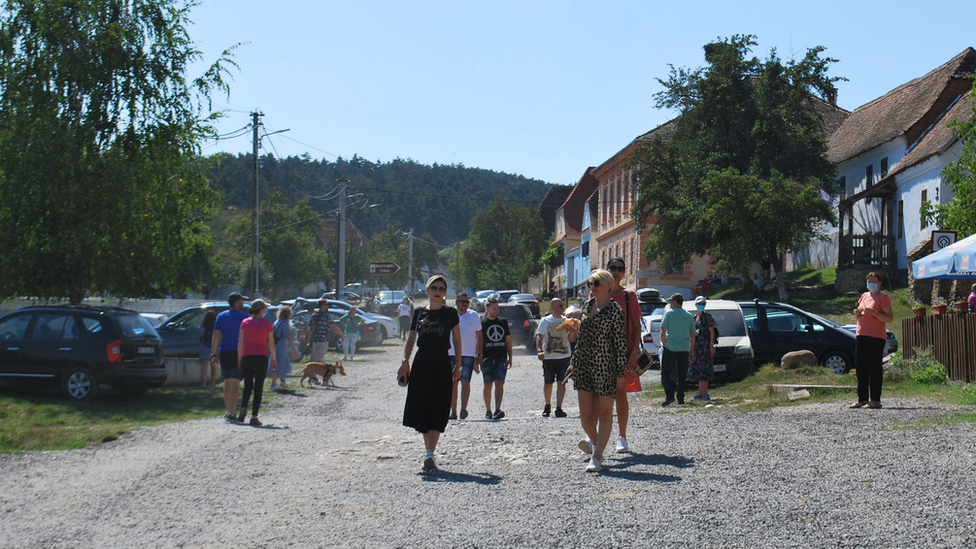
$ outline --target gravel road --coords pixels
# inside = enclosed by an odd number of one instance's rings
[[[664,410],[655,401],[632,397],[629,455],[609,454],[603,474],[585,474],[586,457],[575,446],[581,435],[575,393],[567,394],[568,418],[542,418],[541,366],[534,356],[519,353],[506,385],[505,420],[484,421],[480,378],[474,381],[471,419],[451,422],[438,448],[439,473],[421,475],[422,438],[400,424],[405,391],[394,382],[401,347],[392,342],[364,351],[334,389],[308,388],[286,395],[262,413],[265,428],[226,424],[215,409],[213,419],[141,429],[114,442],[88,449],[0,456],[0,546],[7,547],[544,547],[973,547],[976,543],[974,456],[976,429],[972,424],[936,423],[915,428],[919,419],[941,417],[953,410],[949,406],[907,399],[887,399],[882,410],[849,410],[838,404],[809,404],[747,414],[724,408],[674,407]]]

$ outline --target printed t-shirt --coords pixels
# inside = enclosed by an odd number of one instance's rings
[[[483,354],[483,358],[507,358],[508,355],[506,341],[506,337],[510,335],[508,320],[501,317],[491,320],[486,316],[482,321]]]
[[[857,319],[856,336],[868,336],[886,340],[887,334],[884,323],[870,315],[858,315]],[[873,298],[870,292],[866,292],[860,297],[857,309],[864,309],[871,308],[882,313],[886,307],[891,307],[890,298],[885,294],[880,292]]]
[[[219,351],[223,352],[232,351],[237,351],[240,330],[242,322],[250,317],[248,314],[243,311],[234,309],[228,309],[218,314],[215,322],[214,331],[221,330],[221,338],[219,347]]]
[[[571,354],[569,342],[569,330],[558,331],[556,328],[567,319],[564,317],[557,318],[550,314],[542,318],[537,329],[536,335],[544,335],[544,360],[555,360],[569,358]]]
[[[676,352],[689,352],[691,347],[690,340],[691,335],[695,328],[694,317],[688,312],[681,308],[675,309],[667,309],[662,318],[661,325],[661,330],[666,332],[666,336],[665,349]]]
[[[274,332],[273,324],[268,320],[264,318],[257,318],[249,317],[241,323],[241,330],[244,338],[242,352],[242,356],[252,356],[257,355],[264,356],[268,356],[268,350],[267,346],[268,334]]]
[[[482,325],[481,320],[478,314],[469,308],[463,315],[459,315],[459,326],[461,334],[461,338],[462,356],[473,357],[477,355],[477,332],[482,331]],[[453,343],[453,338],[451,338],[451,346],[449,352],[450,357],[456,355]]]
[[[331,331],[332,319],[329,313],[319,311],[312,314],[309,321],[309,326],[312,332],[312,342],[317,343],[328,342],[328,333]]]
[[[398,316],[410,316],[412,307],[408,304],[400,304],[398,307]]]

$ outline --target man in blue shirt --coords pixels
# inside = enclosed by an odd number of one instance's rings
[[[661,367],[662,383],[667,397],[661,406],[665,407],[674,402],[676,391],[678,404],[684,404],[684,387],[689,365],[689,353],[694,347],[696,335],[694,316],[682,309],[683,297],[681,293],[674,293],[670,299],[670,308],[663,315],[661,323],[661,342],[662,348]]]
[[[242,372],[239,366],[239,359],[237,351],[241,324],[249,315],[242,310],[246,298],[237,292],[229,294],[228,301],[230,308],[218,314],[215,322],[212,343],[212,359],[219,364],[224,382],[225,419],[232,422],[239,422],[235,413],[242,377]]]

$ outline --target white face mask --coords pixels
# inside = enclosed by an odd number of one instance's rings
[[[878,283],[874,282],[869,282],[868,281],[867,286],[868,291],[873,293],[878,291],[879,287]]]

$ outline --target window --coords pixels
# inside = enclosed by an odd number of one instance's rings
[[[880,163],[880,167],[881,177],[883,178],[887,175],[888,171],[888,159],[889,158],[885,157],[881,159]]]
[[[873,164],[869,164],[866,168],[865,174],[866,184],[866,188],[874,185],[873,176]]]
[[[921,192],[921,201],[923,204],[928,201],[927,194],[927,189],[923,189]],[[920,214],[920,228],[922,229],[926,228],[928,224],[926,219]]]
[[[839,198],[842,200],[846,198],[847,194],[846,180],[846,176],[841,176],[838,180],[838,184],[840,195],[839,193]]]
[[[799,331],[799,327],[804,324],[803,319],[799,316],[789,311],[770,309],[766,309],[767,315],[768,330],[771,332],[790,332]]]
[[[589,241],[582,243],[581,250],[581,257],[589,257]]]
[[[59,340],[67,317],[63,314],[38,314],[31,336],[31,340]]]
[[[23,339],[28,325],[33,315],[29,314],[21,314],[7,319],[0,324],[0,341],[13,340],[18,340]]]
[[[898,239],[904,238],[904,201],[899,199],[898,206]]]

